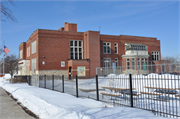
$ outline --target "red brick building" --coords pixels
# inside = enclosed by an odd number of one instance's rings
[[[96,67],[111,67],[113,60],[117,66],[123,66],[123,71],[126,69],[131,69],[137,72],[137,60],[141,61],[147,64],[150,61],[158,62],[161,58],[160,42],[157,38],[145,37],[134,36],[122,35],[118,36],[110,35],[102,35],[99,31],[95,31],[77,32],[77,24],[69,23],[65,22],[63,27],[62,27],[57,30],[52,30],[38,29],[34,31],[28,40],[24,42],[19,45],[19,75],[29,75],[33,73],[46,74],[46,75],[51,74],[67,75],[72,74],[74,77],[77,73],[80,76],[96,76]],[[139,69],[142,70],[142,68]]]

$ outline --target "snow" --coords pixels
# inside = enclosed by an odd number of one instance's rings
[[[17,84],[12,84],[8,83],[5,79],[1,78],[0,79],[0,87],[1,87],[7,91],[23,105],[41,118],[39,119],[97,119],[115,119],[113,118],[120,119],[149,119],[153,118],[156,119],[160,119],[164,117],[153,116],[155,115],[152,112],[135,108],[125,107],[110,107],[106,108],[104,104],[102,102],[89,99],[75,98],[77,97],[68,94],[41,88],[30,86],[29,85],[25,83]]]

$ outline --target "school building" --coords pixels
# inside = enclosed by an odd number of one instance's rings
[[[18,74],[21,75],[32,75],[30,74],[50,75],[54,74],[55,75],[75,76],[76,75],[84,77],[92,76],[96,76],[96,67],[112,67],[113,62],[118,66],[124,66],[121,70],[132,69],[136,74],[138,69],[137,69],[136,65],[148,65],[149,60],[155,64],[159,64],[164,62],[160,60],[161,58],[160,40],[157,40],[157,38],[136,36],[122,35],[117,36],[113,35],[106,35],[102,34],[98,31],[77,32],[77,24],[65,22],[63,27],[59,28],[58,30],[54,30],[38,29],[32,33],[29,39],[19,45],[19,69]],[[139,70],[143,75],[149,72],[148,68],[139,68]]]

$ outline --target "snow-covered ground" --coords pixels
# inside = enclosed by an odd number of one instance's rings
[[[173,117],[170,115],[173,115],[180,116],[180,101],[179,97],[175,97],[175,95],[180,95],[180,76],[176,75],[166,74],[161,75],[157,74],[150,74],[146,76],[142,75],[133,75],[132,78],[132,86],[135,90],[134,91],[141,95],[137,96],[133,96],[133,100],[134,106],[135,107],[143,109],[152,110],[158,115],[164,115],[169,117]],[[106,87],[123,88],[128,89],[129,87],[129,76],[124,74],[117,75],[115,74],[111,74],[106,77],[98,77],[99,90],[103,88],[101,87]],[[99,91],[100,97],[99,97],[101,101],[104,101],[110,103],[114,105],[114,103],[119,105],[119,104],[123,105],[130,106],[130,96],[128,95],[123,95],[122,92],[117,92],[110,90],[107,89],[103,91],[101,90]],[[91,90],[96,90],[96,82],[95,78],[91,78],[93,79],[79,79],[78,82],[78,87],[79,96],[88,97],[96,99],[96,91],[90,91]],[[64,85],[65,89],[65,92],[74,95],[76,95],[76,85],[75,81],[65,81]],[[146,88],[144,87],[156,87],[158,91],[158,88],[177,89],[175,90],[169,90],[169,91],[177,94],[168,94],[168,90],[166,90],[166,94],[158,92],[156,92],[163,95],[158,96],[154,95],[149,95],[141,93],[142,92],[153,93],[156,89],[152,89]],[[55,89],[61,91],[62,91],[62,80],[58,79],[55,79]],[[107,93],[119,95],[122,95],[116,98],[111,98],[110,96],[106,96],[102,97],[101,93]],[[52,80],[47,80],[46,83],[46,87],[51,89],[52,85]],[[40,85],[44,83],[44,81],[40,81]],[[85,92],[88,91],[89,90],[89,92]]]
[[[139,109],[135,108],[125,107],[110,107],[106,108],[102,102],[93,100],[91,99],[87,99],[77,98],[71,95],[50,90],[31,86],[25,83],[23,84],[12,84],[8,83],[5,79],[1,78],[0,79],[0,87],[1,87],[10,93],[13,97],[17,99],[17,101],[21,103],[35,114],[37,115],[42,119],[133,119],[131,118],[138,119],[152,119],[150,118],[159,119],[164,117],[160,117],[154,116],[152,112]]]

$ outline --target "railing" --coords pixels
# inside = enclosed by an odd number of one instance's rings
[[[69,80],[68,77],[62,76],[53,75],[49,76],[43,75],[39,76],[39,87],[57,91],[70,94],[79,97],[83,98],[84,97],[102,101],[107,105],[120,106],[125,106],[137,108],[152,111],[155,115],[174,118],[180,118],[180,75],[163,74],[159,74],[139,75],[130,75],[132,74],[126,75],[122,74],[120,75],[112,74],[105,77],[99,76],[98,78],[97,74],[94,78],[88,79],[83,79],[76,76]],[[28,80],[29,85],[31,82],[31,80]]]

